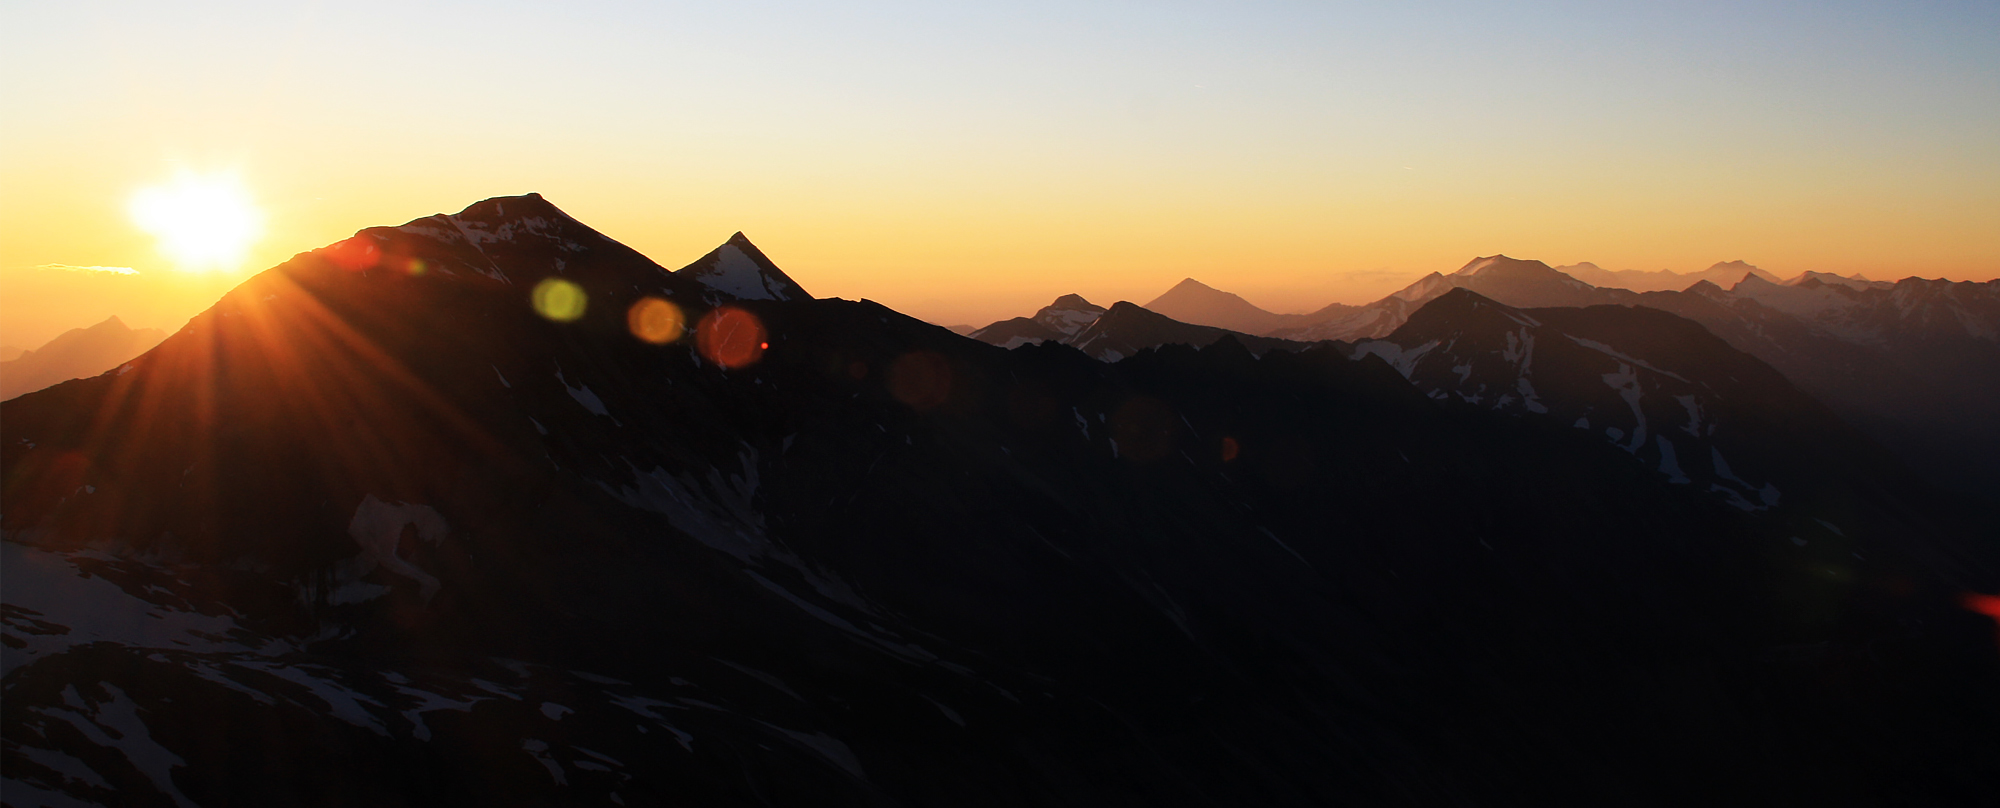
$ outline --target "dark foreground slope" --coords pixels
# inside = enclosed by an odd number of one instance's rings
[[[1379,358],[1349,359],[1333,348],[1253,356],[1236,341],[1149,350],[1112,365],[1055,344],[1004,351],[861,301],[742,300],[769,333],[761,362],[730,371],[682,341],[656,346],[628,336],[625,309],[643,293],[681,302],[694,322],[718,298],[697,278],[669,273],[530,197],[362,235],[256,277],[125,372],[72,382],[0,405],[0,471],[5,481],[5,799],[124,804],[1067,804],[1684,804],[1695,799],[1945,803],[1983,798],[2000,774],[1992,625],[1953,602],[1963,588],[1993,585],[1984,556],[1939,575],[1925,554],[1971,530],[1894,490],[1859,484],[1851,564],[1801,575],[1786,507],[1748,513],[1682,485],[1581,430],[1427,399]],[[534,315],[527,290],[557,273],[591,294],[583,318],[565,325]]]

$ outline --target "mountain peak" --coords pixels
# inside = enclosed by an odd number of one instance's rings
[[[1756,273],[1748,273],[1730,287],[1731,291],[1742,291],[1748,289],[1756,289],[1778,285]]]
[[[1187,278],[1142,307],[1180,322],[1215,327],[1252,334],[1262,333],[1280,324],[1283,317],[1254,305],[1238,295],[1213,288],[1192,278]]]
[[[521,195],[493,197],[471,204],[455,215],[457,219],[468,221],[493,222],[537,218],[553,218],[568,219],[572,218],[537,193],[530,193]]]
[[[1063,310],[1092,310],[1100,312],[1104,310],[1103,307],[1097,306],[1081,296],[1073,293],[1063,295],[1055,299],[1048,308]]]
[[[1511,275],[1515,276],[1526,275],[1560,274],[1543,262],[1536,260],[1515,259],[1500,253],[1493,256],[1476,258],[1454,273],[1454,276]]]
[[[741,300],[798,300],[811,299],[811,295],[781,270],[752,243],[743,232],[738,231],[720,246],[673,274],[699,282],[710,289]]]
[[[1750,264],[1742,259],[1714,263],[1707,269],[1691,275],[1713,280],[1720,286],[1732,286],[1744,278],[1753,276],[1770,283],[1780,283],[1781,279],[1767,271]]]

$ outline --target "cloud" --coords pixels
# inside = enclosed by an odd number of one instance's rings
[[[84,266],[61,264],[43,264],[35,268],[42,270],[61,270],[75,272],[107,273],[121,275],[135,275],[140,274],[137,270],[127,267],[93,266]]]

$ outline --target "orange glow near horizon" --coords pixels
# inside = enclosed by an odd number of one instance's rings
[[[1084,2],[1060,11],[978,3],[952,15],[776,2],[752,8],[615,4],[579,7],[557,19],[509,7],[470,25],[449,9],[403,8],[387,30],[377,15],[224,1],[210,26],[171,6],[46,4],[21,8],[15,29],[34,32],[0,54],[16,81],[4,92],[15,119],[0,159],[0,343],[26,348],[115,314],[132,326],[175,329],[248,275],[374,226],[394,225],[502,195],[538,192],[585,224],[673,269],[743,231],[813,295],[873,300],[940,325],[980,325],[1030,313],[1062,294],[1143,304],[1188,276],[1278,313],[1368,302],[1481,255],[1687,273],[1739,258],[1786,278],[1805,272],[1986,281],[2000,274],[2000,152],[1990,147],[2000,123],[1991,4],[1762,13],[1729,6],[1572,10],[1465,5],[1448,14],[1384,4],[1294,4],[1249,12],[1218,6],[1138,11]],[[747,19],[765,44],[756,69],[732,70]],[[564,115],[494,115],[532,97],[564,97]],[[470,64],[483,73],[447,89],[412,77],[458,75]],[[125,277],[37,267],[132,267]],[[382,57],[356,62],[347,43],[360,41]]]

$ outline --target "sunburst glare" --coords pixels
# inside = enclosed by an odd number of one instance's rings
[[[242,267],[248,249],[262,234],[263,216],[238,178],[231,174],[200,174],[183,170],[168,183],[139,190],[132,196],[128,210],[135,224],[158,240],[158,248],[181,270],[191,272],[228,272]]]

